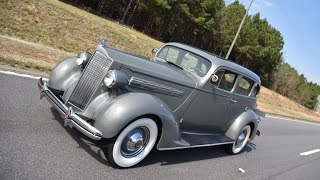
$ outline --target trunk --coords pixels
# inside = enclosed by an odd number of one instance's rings
[[[112,4],[110,8],[109,9],[110,13],[109,13],[108,17],[111,19],[115,11],[115,8],[116,0],[114,0],[110,3]]]
[[[298,102],[300,103],[298,104],[302,104],[301,101],[306,91],[307,87],[305,87],[300,97]]]
[[[197,38],[197,36],[193,36],[192,41],[192,43],[190,43],[194,46],[195,46],[195,42]]]
[[[129,17],[127,21],[127,24],[129,24],[131,19],[132,18],[135,11],[138,5],[140,0],[137,0],[137,1],[134,7],[132,12]]]
[[[175,25],[172,32],[170,36],[171,36],[170,39],[171,42],[175,40],[174,39],[176,31],[176,25]]]
[[[159,29],[158,34],[157,32],[157,37],[162,38],[163,34],[166,30],[168,27],[170,21],[170,17],[166,16],[165,16],[161,26]]]
[[[150,16],[147,23],[144,27],[143,32],[144,33],[148,30],[152,20],[152,16]]]
[[[130,0],[128,5],[125,10],[123,17],[122,15],[121,23],[124,23],[124,21],[127,15],[128,11],[130,8],[133,0]]]
[[[101,11],[105,3],[105,0],[102,0],[102,1],[98,7],[98,11],[97,14],[100,15],[101,13]]]
[[[204,35],[203,37],[202,35],[202,41],[200,43],[201,48],[204,49],[208,50],[209,49],[205,48],[206,42],[207,44],[207,40]]]

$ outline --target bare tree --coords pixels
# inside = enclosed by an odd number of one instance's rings
[[[134,0],[130,0],[128,5],[125,10],[123,17],[122,15],[121,23],[124,23],[125,19],[130,8],[133,1]]]
[[[137,1],[132,11],[132,12],[129,17],[127,21],[127,24],[129,24],[131,19],[132,18],[135,11],[138,5],[140,0],[137,0]]]
[[[99,4],[98,8],[98,12],[96,13],[101,14],[101,12],[106,0],[102,0]]]

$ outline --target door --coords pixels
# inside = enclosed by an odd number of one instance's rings
[[[230,100],[232,100],[232,93],[237,78],[237,74],[231,71],[222,69],[223,70],[218,70],[215,74],[217,78],[213,81],[211,78],[205,85],[205,86],[197,91],[197,95],[184,115],[181,125],[182,131],[203,134],[201,133],[217,134],[221,134],[226,131],[230,124],[227,114],[228,114],[230,104]]]
[[[245,111],[248,109],[252,109],[255,108],[256,103],[255,90],[257,86],[254,86],[255,84],[253,80],[244,76],[240,76],[235,88],[234,93],[232,100],[230,104],[228,116],[227,118],[233,121]]]

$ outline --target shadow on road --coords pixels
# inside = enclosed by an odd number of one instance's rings
[[[215,146],[211,147],[206,147],[185,149],[165,151],[159,151],[155,149],[147,156],[147,158],[133,168],[137,168],[149,165],[161,163],[159,164],[164,165],[170,165],[183,163],[188,162],[198,161],[219,158],[227,156],[233,156],[225,152],[226,146]],[[95,159],[99,162],[105,165],[110,166],[110,165],[104,156],[103,152],[100,148],[102,145],[100,141],[96,141],[89,138],[84,135],[80,132],[72,129],[68,127],[64,127],[63,123],[63,119],[57,111],[51,106],[51,111],[54,116],[54,119],[58,121],[59,123],[78,144],[80,148],[84,150]],[[243,149],[242,153],[245,152],[249,152],[256,149],[254,143],[248,142],[247,146]]]

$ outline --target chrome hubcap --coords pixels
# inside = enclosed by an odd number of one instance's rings
[[[122,155],[126,157],[134,157],[141,153],[144,149],[148,142],[150,133],[148,129],[145,127],[138,127],[134,129],[129,133],[127,134],[122,143],[121,150]]]
[[[247,133],[247,132],[245,129],[239,136],[237,139],[235,146],[237,148],[241,147],[246,137]]]

